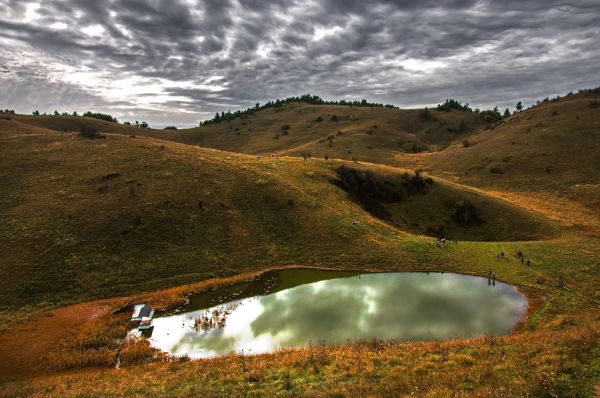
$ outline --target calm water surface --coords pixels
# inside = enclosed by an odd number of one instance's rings
[[[257,284],[247,284],[238,292],[228,292],[234,297],[254,296],[233,300],[206,308],[216,299],[225,300],[219,290],[192,300],[192,305],[183,312],[155,318],[153,333],[149,340],[152,346],[174,355],[187,355],[193,358],[216,356],[233,352],[256,353],[272,352],[278,349],[321,344],[334,344],[348,341],[380,339],[404,341],[434,340],[487,335],[507,334],[526,313],[527,301],[513,286],[498,282],[493,286],[484,278],[447,273],[385,273],[356,275],[342,274],[335,278],[331,272],[315,276],[311,270],[279,271],[275,277]],[[298,284],[293,282],[298,275],[302,276]],[[265,295],[256,294],[257,291],[269,293]],[[315,278],[327,279],[314,282]]]

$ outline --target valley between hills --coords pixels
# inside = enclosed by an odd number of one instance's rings
[[[460,107],[421,109],[286,102],[190,129],[151,129],[80,116],[0,114],[0,321],[0,396],[419,396],[423,397],[476,396],[591,397],[600,374],[600,90],[594,89],[543,101],[528,109],[491,120],[488,114]],[[378,272],[414,271],[449,272],[487,277],[493,269],[500,281],[516,286],[529,300],[527,315],[510,335],[421,342],[363,341],[285,350],[259,355],[230,355],[202,360],[168,357],[141,339],[125,340],[130,323],[128,313],[114,311],[131,300],[148,303],[159,311],[180,306],[189,295],[253,279],[270,269],[305,268]],[[521,251],[530,265],[513,255]],[[452,242],[446,245],[435,244],[442,237]]]

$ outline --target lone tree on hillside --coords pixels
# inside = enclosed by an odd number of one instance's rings
[[[428,121],[434,119],[432,112],[426,107],[422,110],[421,110],[419,114],[422,121]]]
[[[519,112],[523,110],[523,106],[522,101],[518,101],[515,107],[516,107],[517,111],[519,111]]]
[[[505,118],[510,116],[511,114],[508,108],[506,108],[504,112],[503,117],[505,117]]]

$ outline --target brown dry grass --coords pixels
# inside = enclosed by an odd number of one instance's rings
[[[551,239],[522,242],[463,242],[439,251],[429,241],[370,216],[329,183],[340,161],[305,161],[295,158],[260,158],[209,150],[147,138],[133,139],[109,134],[106,140],[82,142],[69,133],[51,133],[24,120],[0,121],[0,150],[11,155],[0,159],[2,226],[0,234],[3,280],[1,319],[15,324],[45,309],[90,298],[131,295],[160,308],[178,304],[189,294],[254,276],[254,271],[283,264],[310,264],[329,268],[450,271],[481,275],[494,267],[501,280],[516,285],[537,299],[520,331],[509,337],[414,344],[377,343],[306,349],[253,357],[234,356],[191,362],[166,360],[143,342],[122,342],[129,323],[123,314],[80,323],[46,358],[46,368],[75,370],[1,385],[0,395],[69,396],[81,394],[117,396],[224,396],[295,396],[534,396],[538,397],[589,396],[600,373],[598,334],[600,293],[598,191],[598,115],[586,107],[589,96],[577,95],[515,115],[492,131],[484,131],[469,139],[475,144],[465,149],[458,143],[440,152],[411,155],[377,147],[373,161],[429,170],[445,188],[481,196],[485,201],[497,202],[530,216],[555,220]],[[222,135],[235,150],[254,152],[288,151],[315,140],[312,130],[280,147],[264,146],[280,115],[257,116],[255,128],[267,131],[256,138]],[[532,261],[530,269],[511,259],[498,263],[496,253],[510,253],[522,249]],[[193,209],[208,190],[210,215],[200,226]],[[363,145],[360,121],[371,120],[365,115],[353,121],[357,128],[344,145]],[[376,124],[393,139],[398,115]],[[297,123],[309,123],[308,112],[300,106],[285,111],[296,112]],[[133,201],[127,184],[119,178],[143,182]],[[362,163],[360,167],[397,173],[395,168]],[[115,170],[121,172],[115,181],[101,182],[102,177]],[[124,369],[111,370],[119,351]],[[109,189],[99,202],[96,190],[105,184]],[[64,222],[68,211],[84,223]],[[488,172],[498,162],[504,167],[502,174]],[[37,286],[27,275],[33,273],[43,278]],[[129,298],[122,297],[109,303],[116,308]],[[199,130],[189,136],[211,140]],[[131,221],[141,213],[144,227]],[[140,269],[153,277],[136,279]],[[290,210],[286,203],[290,197],[298,208]],[[207,279],[243,273],[233,279]],[[113,236],[128,228],[127,238]],[[291,132],[304,130],[290,122]],[[566,288],[557,288],[560,279],[567,281]],[[74,371],[85,366],[95,366],[89,371]],[[34,120],[46,128],[44,118]],[[68,127],[72,121],[56,119]],[[180,285],[164,291],[155,289]]]
[[[558,101],[545,103],[512,116],[494,130],[485,130],[469,138],[474,144],[466,149],[458,142],[441,152],[396,156],[396,160],[404,167],[421,168],[446,179],[455,180],[463,184],[481,188],[488,192],[492,191],[522,205],[530,203],[533,208],[540,209],[552,216],[565,219],[575,226],[583,226],[589,230],[597,227],[600,222],[600,155],[600,112],[588,105],[600,94],[583,93],[562,98]],[[499,167],[501,173],[489,172],[494,167]]]
[[[524,333],[513,336],[429,343],[401,344],[390,342],[352,343],[337,347],[310,348],[257,356],[230,356],[209,360],[165,362],[116,370],[78,372],[43,377],[25,382],[4,385],[1,391],[4,396],[80,396],[84,391],[86,395],[137,396],[311,396],[319,397],[345,396],[406,396],[429,397],[478,396],[583,397],[591,393],[590,383],[597,368],[600,331],[597,322],[587,327],[559,332]],[[595,360],[595,371],[589,364]]]

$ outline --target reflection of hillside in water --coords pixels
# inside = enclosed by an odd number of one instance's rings
[[[228,316],[223,326],[196,333],[193,320],[215,310],[197,311],[156,319],[152,344],[165,351],[176,354],[188,354],[193,357],[211,356],[242,350],[253,353],[274,351],[279,348],[306,346],[317,343],[338,343],[350,340],[386,339],[408,341],[442,339],[508,333],[524,313],[526,306],[526,299],[510,285],[499,283],[494,287],[488,286],[486,279],[454,274],[388,273],[328,280],[303,285],[266,296],[260,296],[237,301],[235,308]]]

